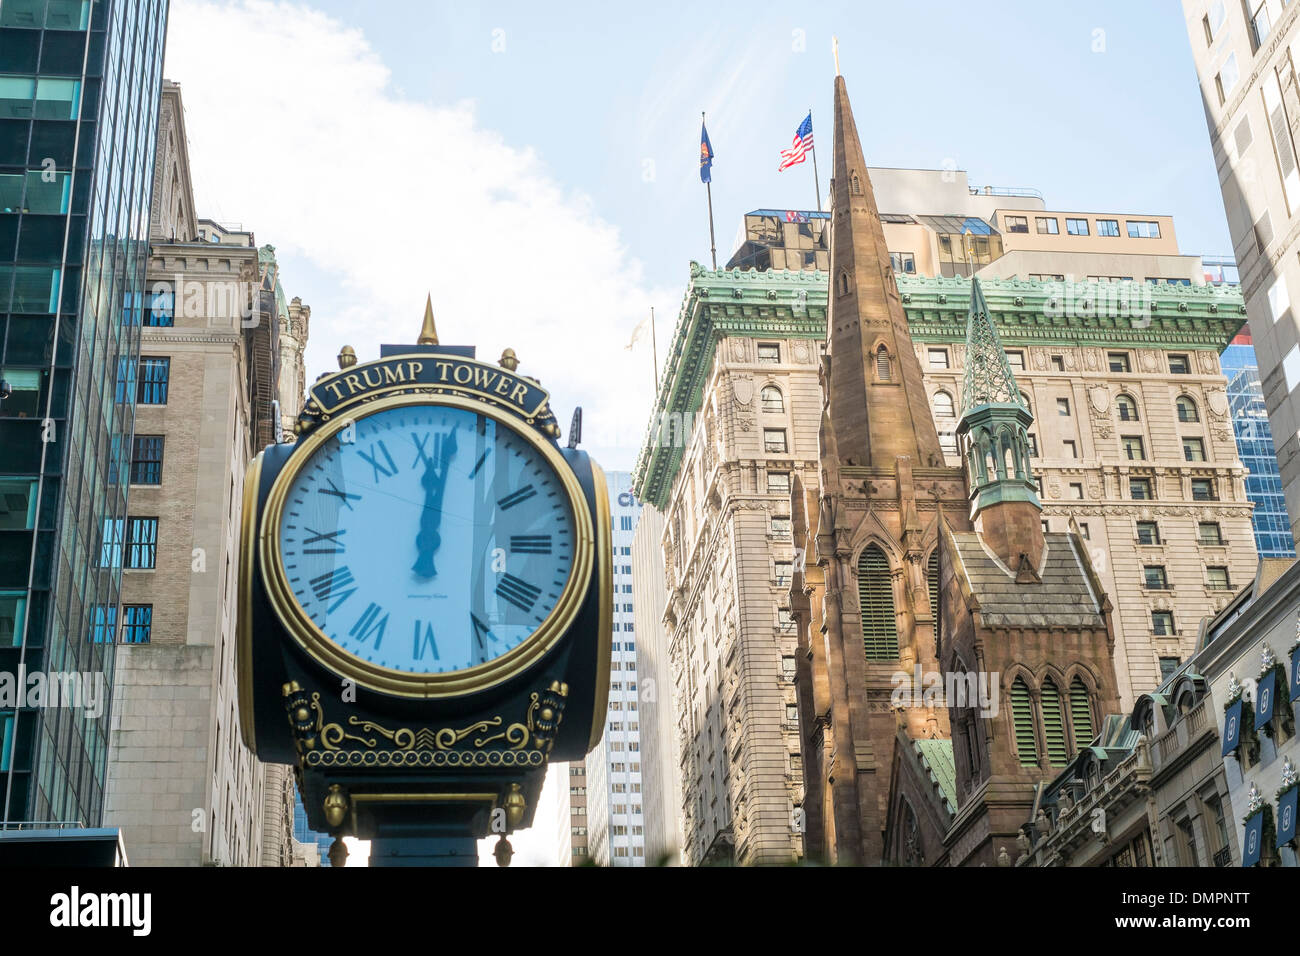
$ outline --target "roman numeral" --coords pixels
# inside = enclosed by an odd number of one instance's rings
[[[330,614],[356,591],[355,580],[348,566],[343,566],[311,579],[309,583],[318,600],[323,602],[331,598],[338,598],[327,608]]]
[[[516,535],[510,537],[510,549],[513,553],[552,554],[552,535]]]
[[[425,449],[429,436],[429,432],[422,435],[415,433],[411,433],[411,439],[416,448],[416,458],[412,463],[412,467],[422,462],[428,465],[428,456]]]
[[[344,554],[345,547],[342,542],[337,539],[346,531],[342,529],[332,532],[319,533],[308,527],[304,529],[312,536],[303,540],[305,554]],[[317,548],[309,548],[304,546],[314,544],[327,540],[337,547]]]
[[[383,441],[381,440],[370,446],[370,452],[358,451],[361,458],[371,465],[374,472],[374,479],[377,483],[382,477],[389,477],[397,472],[397,467]],[[384,462],[378,461],[380,454],[385,458]]]
[[[526,612],[531,611],[540,593],[540,589],[510,574],[505,574],[500,580],[496,589],[497,595]]]
[[[356,638],[360,642],[366,642],[373,633],[375,637],[374,648],[379,649],[390,616],[383,612],[383,607],[371,602],[354,625],[349,631],[349,635]]]
[[[422,622],[417,619],[414,623],[412,656],[415,661],[419,661],[423,659],[425,651],[431,651],[434,660],[440,659],[432,626],[430,622]]]
[[[533,486],[529,484],[516,491],[498,500],[497,504],[503,510],[507,510],[529,499],[537,494]]]
[[[357,494],[347,493],[338,488],[330,477],[324,480],[329,484],[330,488],[317,488],[319,493],[325,494],[337,497],[349,510],[353,510],[349,499],[359,500],[361,496]]]

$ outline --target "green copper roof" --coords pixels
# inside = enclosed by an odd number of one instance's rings
[[[952,744],[951,739],[919,739],[912,742],[914,747],[946,803],[950,813],[954,813],[957,807],[955,773]]]
[[[993,404],[1013,404],[1027,410],[1005,352],[989,314],[980,282],[977,278],[972,280],[968,312],[962,402],[959,417],[963,417],[971,410],[979,406]]]
[[[819,271],[706,270],[694,261],[660,381],[656,402],[632,479],[639,499],[662,510],[666,506],[684,451],[684,442],[670,439],[671,430],[692,427],[721,337],[825,339],[829,274]],[[980,280],[986,311],[1002,344],[1015,347],[1052,345],[1223,351],[1245,322],[1245,305],[1237,286],[1176,286],[1104,281],[1064,283],[1014,279]],[[912,338],[916,343],[955,344],[966,341],[971,283],[967,278],[896,277]]]

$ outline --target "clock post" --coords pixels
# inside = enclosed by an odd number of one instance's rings
[[[339,371],[318,378],[295,425],[296,441],[268,446],[252,463],[245,478],[239,583],[238,680],[243,740],[262,760],[292,764],[312,829],[371,840],[371,865],[477,865],[477,840],[496,834],[498,863],[510,862],[509,833],[531,825],[548,762],[582,759],[600,739],[607,702],[613,598],[608,494],[602,469],[577,447],[561,448],[550,396],[507,349],[496,365],[479,361],[473,347],[440,345],[429,301],[416,345],[381,345],[380,358],[360,364],[349,346],[339,354]],[[342,863],[343,843],[337,838],[330,859]]]

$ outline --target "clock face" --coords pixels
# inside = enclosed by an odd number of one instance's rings
[[[287,490],[279,520],[279,547],[287,589],[324,637],[346,653],[378,667],[414,675],[462,671],[494,660],[527,642],[560,601],[573,568],[577,530],[569,496],[547,457],[530,441],[493,418],[470,409],[448,405],[414,404],[388,408],[358,419],[324,441],[298,469]]]

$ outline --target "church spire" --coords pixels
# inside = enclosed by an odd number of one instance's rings
[[[898,456],[908,456],[918,468],[942,466],[944,461],[923,383],[921,370],[908,329],[843,76],[836,75],[834,93],[834,174],[832,182],[832,215],[830,305],[828,320],[828,347],[830,366],[827,400],[838,449],[845,463],[892,468]]]
[[[1023,575],[1036,575],[1043,551],[1041,507],[1031,469],[1028,433],[1033,418],[1022,396],[991,317],[979,280],[973,278],[968,312],[962,399],[957,432],[966,449],[972,518],[988,546],[1013,570]]]

